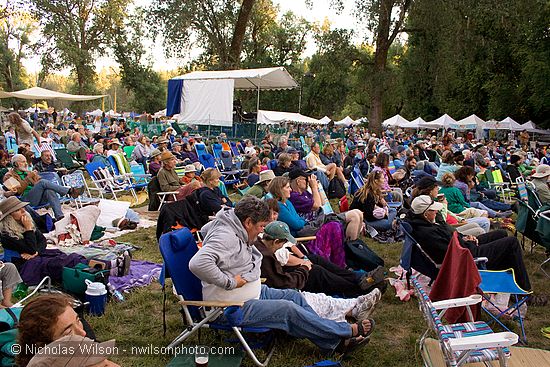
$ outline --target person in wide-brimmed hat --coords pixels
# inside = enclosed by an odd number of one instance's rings
[[[121,148],[122,145],[119,139],[115,138],[113,139],[111,139],[108,143],[109,148],[110,148],[107,152],[107,156],[109,156],[121,153],[123,152]]]
[[[182,200],[194,191],[202,186],[201,182],[195,180],[187,184],[176,173],[175,169],[177,162],[176,158],[170,151],[163,151],[160,156],[160,160],[162,163],[162,167],[157,175],[161,192],[177,192],[176,197],[177,200]]]
[[[548,183],[550,176],[550,166],[545,164],[540,164],[542,165],[537,166],[535,173],[531,175],[533,185],[535,186],[535,190],[539,198],[544,205],[550,203],[550,189]]]
[[[197,170],[194,164],[189,164],[184,167],[185,171],[184,175],[181,179],[182,183],[187,184],[191,183],[192,181],[196,180],[202,183],[202,181],[201,177],[197,175]]]
[[[267,187],[275,177],[274,171],[270,170],[265,170],[259,173],[259,180],[245,193],[248,195],[254,196],[260,199],[264,197],[267,192]]]

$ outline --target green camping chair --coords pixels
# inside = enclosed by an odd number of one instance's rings
[[[71,170],[82,167],[79,163],[75,161],[66,148],[58,148],[54,149],[57,160],[59,160],[66,169]]]
[[[135,146],[125,146],[123,149],[124,152],[127,159],[130,160],[131,158],[131,156],[135,148]]]

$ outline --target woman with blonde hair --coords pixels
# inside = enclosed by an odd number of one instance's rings
[[[218,211],[222,209],[222,206],[228,206],[232,208],[233,204],[229,198],[222,193],[219,187],[221,174],[216,168],[207,168],[200,176],[204,184],[204,187],[200,189],[198,193],[199,203],[201,207],[201,211],[205,214],[209,216],[215,215]]]
[[[364,186],[359,189],[354,195],[350,209],[358,209],[362,211],[366,223],[378,231],[383,232],[390,231],[397,214],[396,208],[390,208],[385,200],[383,188],[385,181],[384,172],[378,170],[372,172],[368,175]]]

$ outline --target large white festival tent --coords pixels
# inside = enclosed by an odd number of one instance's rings
[[[15,98],[33,100],[50,100],[55,99],[59,100],[76,101],[85,101],[98,99],[107,96],[105,95],[76,95],[58,92],[46,89],[39,87],[33,87],[23,90],[14,92],[10,92],[0,91],[0,98]]]
[[[201,125],[226,126],[233,126],[233,112],[234,90],[253,90],[258,92],[257,111],[259,111],[259,98],[261,90],[281,90],[297,88],[298,84],[283,67],[219,71],[197,71],[173,78],[168,81],[167,116],[171,116],[180,113],[178,123]]]
[[[258,110],[257,119],[257,124],[268,125],[278,125],[289,122],[301,124],[324,125],[329,124],[316,119],[296,113],[262,110]]]

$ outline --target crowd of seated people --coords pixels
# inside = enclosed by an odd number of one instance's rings
[[[498,225],[494,219],[511,217],[511,208],[491,185],[490,172],[497,170],[512,184],[519,177],[532,180],[536,191],[544,202],[550,202],[549,168],[513,145],[503,146],[497,141],[477,145],[470,136],[453,138],[449,133],[440,138],[429,133],[424,137],[398,132],[377,137],[361,127],[333,131],[329,134],[309,128],[299,132],[291,128],[288,135],[274,140],[270,134],[256,144],[250,140],[241,143],[241,156],[234,159],[248,188],[242,191],[245,197],[234,203],[224,189],[224,174],[216,168],[204,168],[194,147],[204,139],[199,135],[177,135],[171,128],[150,139],[138,129],[133,131],[120,122],[99,121],[96,133],[76,123],[68,123],[64,134],[48,125],[41,135],[17,114],[9,114],[20,151],[12,157],[4,150],[0,151],[0,170],[4,182],[19,182],[19,186],[4,187],[4,197],[17,196],[34,206],[46,203],[52,207],[57,221],[63,217],[58,197],[81,195],[81,188],[65,188],[40,177],[39,172],[60,172],[60,163],[53,160],[49,150],[43,150],[38,159],[34,158],[33,139],[46,143],[63,143],[75,159],[83,163],[100,162],[109,168],[111,156],[129,154],[128,159],[144,166],[145,171],[155,177],[162,192],[177,192],[176,200],[185,200],[192,195],[202,212],[212,220],[202,229],[205,236],[202,248],[191,262],[190,268],[203,282],[203,294],[207,300],[233,299],[245,302],[246,317],[243,326],[269,326],[287,331],[290,335],[308,338],[324,350],[344,350],[363,345],[374,328],[374,321],[369,319],[375,304],[380,301],[380,290],[370,288],[364,274],[347,269],[344,256],[338,259],[318,253],[301,251],[296,245],[295,237],[314,236],[322,237],[339,231],[340,239],[326,244],[322,251],[343,254],[345,242],[358,240],[366,228],[373,227],[380,235],[373,237],[380,242],[388,242],[391,237],[383,234],[397,230],[398,212],[405,214],[413,229],[413,236],[437,262],[441,262],[453,233],[458,231],[461,245],[470,250],[474,256],[488,256],[490,269],[514,268],[519,284],[528,291],[531,287],[517,240],[502,230],[490,230]],[[41,233],[18,203],[18,209],[0,218],[0,238],[4,246],[20,253],[15,267],[44,254],[45,244]],[[325,194],[334,179],[347,189],[351,172],[355,167],[362,175],[365,183],[353,193],[350,209],[335,214],[324,211]],[[323,307],[339,304],[337,321],[323,313]],[[307,293],[350,297],[341,302]],[[259,278],[265,275],[268,279],[265,287],[260,284]],[[223,134],[217,138],[217,142],[229,142]],[[307,144],[297,143],[299,137],[307,137]],[[346,322],[346,317],[356,319],[353,324]],[[127,147],[133,147],[132,153],[125,153]],[[538,159],[548,159],[545,152]],[[281,313],[275,316],[272,306]],[[328,227],[336,231],[323,233]],[[15,281],[7,281],[9,289]],[[287,315],[281,322],[280,314]],[[206,140],[207,151],[211,144]]]

